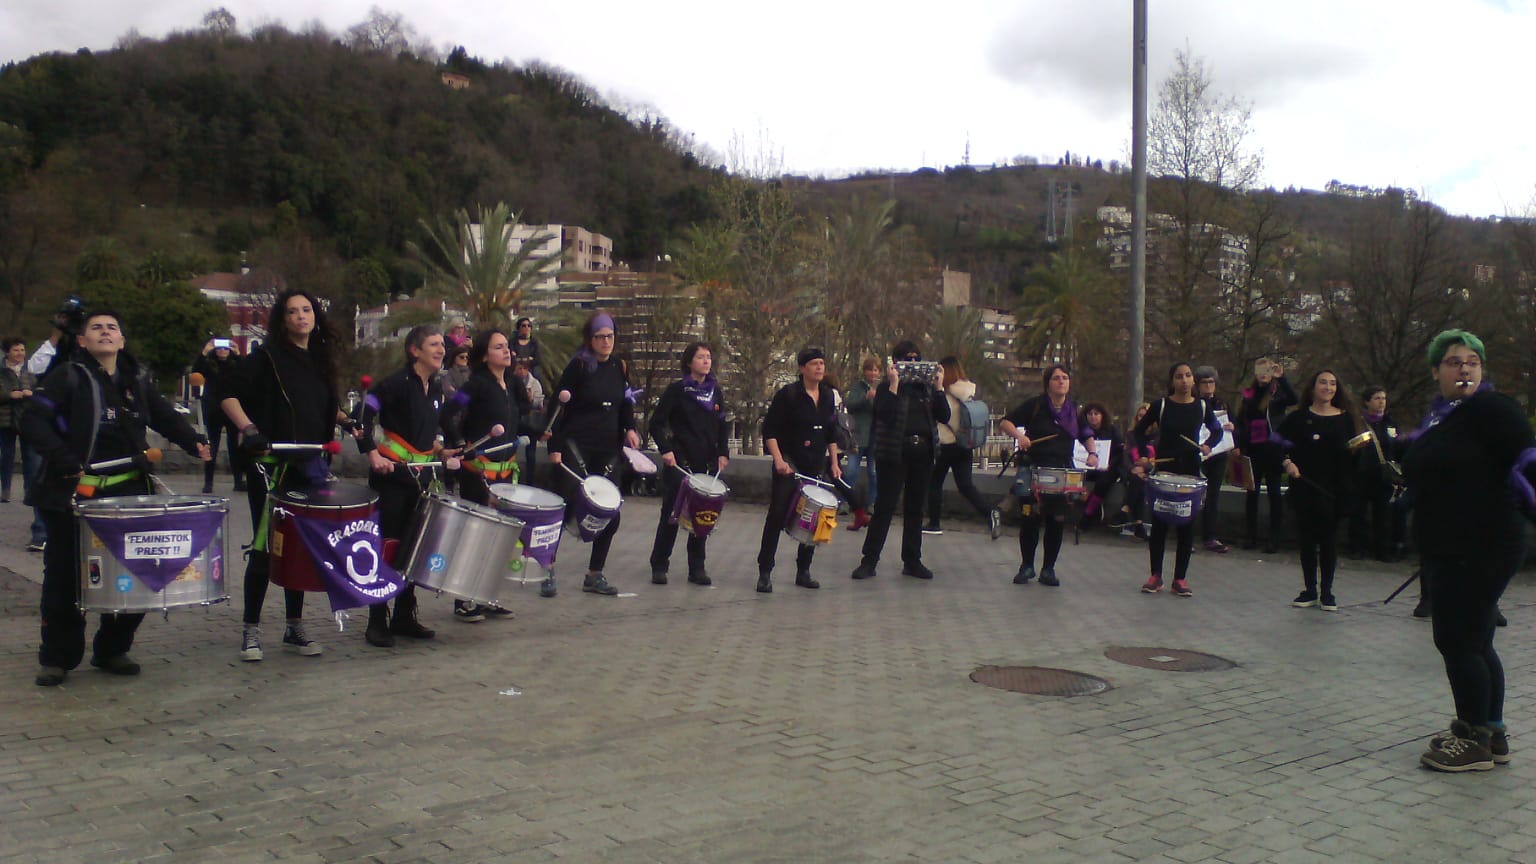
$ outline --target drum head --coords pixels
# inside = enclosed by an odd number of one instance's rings
[[[227,499],[197,495],[153,495],[149,496],[123,496],[75,501],[74,509],[77,514],[96,517],[118,515],[140,515],[190,509],[203,510],[227,510]]]
[[[490,486],[489,491],[495,498],[531,509],[563,509],[565,505],[564,498],[546,490],[522,484],[498,483]]]
[[[590,502],[600,507],[612,510],[620,507],[622,503],[622,496],[617,486],[606,478],[595,476],[589,476],[582,481],[582,488],[585,495]]]
[[[725,483],[714,476],[703,474],[693,474],[687,478],[687,484],[690,488],[707,497],[723,497],[727,495],[729,490]]]
[[[275,498],[281,502],[313,508],[350,508],[371,504],[378,501],[378,494],[369,487],[355,484],[341,483],[334,483],[306,489],[285,490],[275,493]]]
[[[837,498],[831,491],[823,487],[811,484],[802,487],[802,491],[806,498],[821,507],[835,509],[837,505]]]

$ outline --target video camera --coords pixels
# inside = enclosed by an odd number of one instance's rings
[[[63,301],[54,314],[53,325],[60,330],[69,338],[81,334],[87,316],[85,303],[80,297],[72,295]]]

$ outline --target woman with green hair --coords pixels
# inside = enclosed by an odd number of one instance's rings
[[[1438,393],[1404,456],[1403,468],[1414,503],[1413,536],[1421,556],[1421,572],[1433,586],[1430,598],[1434,642],[1443,658],[1457,713],[1448,731],[1433,737],[1420,762],[1433,770],[1455,772],[1487,770],[1510,759],[1502,711],[1505,687],[1503,668],[1493,645],[1498,602],[1522,558],[1524,531],[1520,511],[1536,505],[1536,493],[1527,477],[1536,476],[1536,437],[1520,406],[1484,381],[1485,346],[1474,334],[1452,329],[1435,336],[1427,356]]]

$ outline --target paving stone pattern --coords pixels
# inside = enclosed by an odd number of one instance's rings
[[[1346,563],[1337,586],[1341,612],[1289,608],[1300,578],[1294,557],[1196,553],[1190,599],[1143,595],[1145,545],[1098,536],[1063,551],[1060,588],[1012,585],[1018,543],[960,529],[924,539],[932,583],[899,576],[897,532],[875,580],[850,581],[863,536],[842,531],[817,557],[818,592],[794,587],[791,540],[783,539],[773,595],[753,592],[761,507],[731,504],[709,544],[713,589],[687,585],[680,542],[668,587],[650,586],[647,560],[657,501],[632,498],[606,575],[631,597],[605,598],[579,592],[586,547],[565,539],[560,597],[543,601],[531,584],[514,598],[515,621],[453,622],[448,598],[426,598],[422,616],[440,637],[383,651],[364,644],[360,614],[338,633],[322,597],[310,594],[308,622],[326,653],[310,659],[281,651],[280,593],[269,595],[265,662],[239,662],[239,573],[232,604],[147,619],[134,652],[145,674],[124,680],[81,667],[58,689],[34,687],[39,559],[24,552],[24,511],[14,503],[0,509],[0,761],[0,862],[588,862],[1504,862],[1536,862],[1536,750],[1522,749],[1523,729],[1534,728],[1536,588],[1522,575],[1503,604],[1513,624],[1498,636],[1509,679],[1513,764],[1485,774],[1437,775],[1416,766],[1426,737],[1446,725],[1452,704],[1427,624],[1409,619],[1413,590],[1387,608],[1378,603],[1406,574],[1404,568]],[[1026,696],[976,685],[968,674],[986,664],[1051,666],[1105,677],[1112,690],[1076,698]],[[1238,664],[1223,672],[1179,673],[1131,667],[1103,656],[1114,645],[1162,646],[1212,653]],[[243,506],[233,508],[232,547],[250,537]]]

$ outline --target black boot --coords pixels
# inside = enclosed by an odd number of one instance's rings
[[[773,589],[771,579],[771,570],[764,569],[760,571],[758,581],[756,587],[756,591],[760,593],[772,593]]]
[[[389,628],[393,634],[423,640],[434,638],[436,632],[421,625],[417,618],[417,605],[413,587],[408,585],[397,597],[394,613]]]
[[[369,606],[369,621],[365,633],[365,639],[368,644],[376,647],[387,648],[393,647],[395,643],[394,637],[390,632],[388,616],[389,612],[386,602]]]

